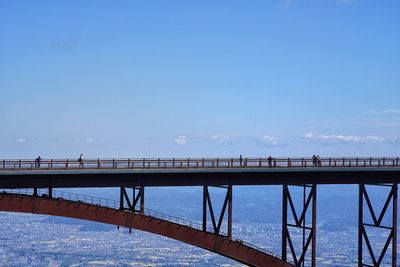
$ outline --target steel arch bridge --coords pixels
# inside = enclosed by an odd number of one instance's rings
[[[359,184],[359,193],[358,266],[380,266],[390,247],[392,267],[397,265],[397,186],[400,176],[399,158],[281,158],[239,158],[121,159],[55,160],[51,159],[31,160],[0,160],[0,187],[3,191],[0,195],[0,210],[5,211],[54,215],[101,222],[129,228],[133,228],[168,237],[203,248],[252,266],[304,266],[306,263],[316,267],[316,218],[317,184]],[[282,253],[279,257],[232,237],[232,187],[242,185],[282,185]],[[160,187],[163,186],[203,186],[202,223],[197,227],[152,214],[144,208],[145,200],[145,187]],[[88,187],[120,187],[120,200],[112,205],[106,203],[93,202],[93,198],[86,196],[74,199],[57,196],[58,191],[53,188],[85,188]],[[375,213],[371,200],[366,189],[366,185],[389,187],[389,193],[380,213]],[[374,254],[373,246],[366,231],[366,227],[390,230],[383,248],[378,255]],[[209,190],[213,186],[227,190],[220,215],[215,213]],[[289,188],[293,186],[303,187],[303,205],[299,214],[295,207],[292,194]],[[301,229],[303,237],[303,243],[299,254],[293,242],[292,228]],[[392,216],[392,225],[384,225],[383,218],[389,212]],[[221,227],[227,216],[227,233],[221,233]],[[372,218],[372,223],[365,221],[366,214]],[[311,213],[311,221],[306,219],[307,213]],[[21,193],[20,189],[26,189],[30,193]]]
[[[207,232],[185,225],[148,215],[121,210],[77,201],[66,200],[61,198],[37,197],[21,194],[14,194],[2,193],[0,196],[0,210],[10,212],[19,212],[67,217],[72,218],[98,222],[139,230],[154,234],[160,235],[202,248],[221,255],[252,266],[293,266],[283,261],[276,256],[271,255],[264,251],[254,247],[239,240],[228,238],[225,236]]]

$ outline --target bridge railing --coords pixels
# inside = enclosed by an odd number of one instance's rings
[[[169,169],[192,168],[309,168],[332,167],[400,167],[399,161],[399,157],[334,157],[314,158],[304,157],[274,158],[270,159],[266,157],[237,157],[235,158],[151,158],[107,159],[86,159],[81,162],[74,159],[42,159],[40,162],[32,159],[22,159],[0,160],[0,170],[26,170],[49,169],[53,170],[78,169]]]
[[[52,190],[52,198],[61,200],[66,201],[70,201],[93,205],[111,208],[114,209],[119,209],[119,202],[115,200],[111,199],[101,198],[82,194],[63,191],[57,190]],[[145,208],[144,211],[144,215],[167,221],[199,230],[202,230],[202,225],[201,223],[173,216],[157,211]],[[30,196],[34,195],[34,190],[30,188],[21,188],[17,189],[1,189],[0,193],[7,194]],[[253,244],[248,243],[236,237],[232,237],[232,241],[233,240],[240,243],[273,256],[280,258],[281,257],[265,249],[260,247]],[[48,189],[37,189],[37,195],[40,197],[49,197]],[[227,236],[227,233],[220,231],[220,235]],[[210,227],[209,232],[213,232]]]
[[[84,203],[99,206],[107,207],[115,209],[119,209],[120,206],[119,201],[111,199],[101,198],[82,194],[63,191],[57,190],[52,190],[52,198],[65,200]],[[145,208],[144,212],[147,216],[151,216],[157,218],[163,219],[183,225],[198,229],[200,230],[202,228],[201,224],[188,220],[173,216],[157,211]],[[2,189],[1,193],[15,194],[31,196],[34,194],[34,190],[30,188],[20,188],[16,189]],[[48,189],[37,189],[37,195],[41,197],[49,197]]]

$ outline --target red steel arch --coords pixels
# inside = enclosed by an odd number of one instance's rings
[[[274,256],[246,245],[236,240],[230,240],[226,237],[206,232],[193,228],[157,218],[140,214],[80,202],[61,199],[56,199],[23,195],[0,194],[0,211],[32,213],[67,217],[99,222],[136,229],[151,233],[160,235],[196,246],[230,258],[248,265],[253,266],[289,267],[293,265],[282,260]]]

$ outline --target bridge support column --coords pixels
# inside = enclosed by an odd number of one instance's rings
[[[306,185],[300,185],[303,189],[302,206],[300,217],[296,210],[294,202],[289,189],[289,185],[283,185],[282,212],[282,258],[284,261],[288,261],[287,248],[289,244],[290,255],[296,266],[304,266],[306,257],[311,243],[311,255],[310,263],[312,267],[316,267],[316,192],[317,188],[315,184],[311,185]],[[301,254],[297,255],[289,230],[291,228],[302,229],[302,242]],[[311,223],[306,224],[306,218],[311,203]],[[294,224],[288,222],[288,206],[290,206],[291,214],[290,218],[294,220]]]
[[[220,234],[221,226],[226,213],[226,209],[228,206],[227,232],[227,236],[230,240],[232,237],[232,185],[222,186],[218,188],[226,188],[226,193],[222,208],[218,218],[215,216],[211,198],[208,190],[209,186],[203,186],[203,223],[202,227],[203,231],[207,232],[207,213],[209,212],[211,218],[212,226],[213,233]]]
[[[393,184],[380,184],[368,185],[371,186],[388,187],[390,191],[389,192],[379,216],[375,212],[366,188],[366,184],[359,184],[359,212],[358,247],[358,267],[367,266],[380,266],[384,258],[390,243],[392,243],[391,261],[393,267],[397,266],[397,205],[398,189],[397,182]],[[366,229],[380,229],[384,234],[384,231],[389,231],[389,233],[385,243],[377,259],[374,252]],[[388,210],[390,203],[392,204],[392,212],[391,225],[385,225],[383,222],[384,217]],[[363,249],[364,243],[368,250],[368,254],[369,263],[365,263],[363,256],[364,256]],[[364,203],[367,203],[367,212],[370,216],[369,222],[364,221]]]
[[[132,198],[129,197],[127,190],[127,188],[123,187],[120,188],[120,210],[126,210],[142,214],[144,214],[144,186],[136,186],[130,189],[132,189]]]

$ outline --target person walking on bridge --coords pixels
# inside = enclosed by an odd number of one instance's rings
[[[270,169],[272,166],[272,161],[273,159],[271,155],[270,155],[267,160],[268,160],[268,165]]]
[[[79,168],[83,168],[84,167],[83,162],[83,156],[81,153],[80,156],[78,159],[79,164]]]
[[[321,159],[319,155],[317,155],[316,158],[316,164],[317,166],[321,166]]]
[[[35,160],[35,166],[38,168],[40,168],[41,160],[40,154]]]

